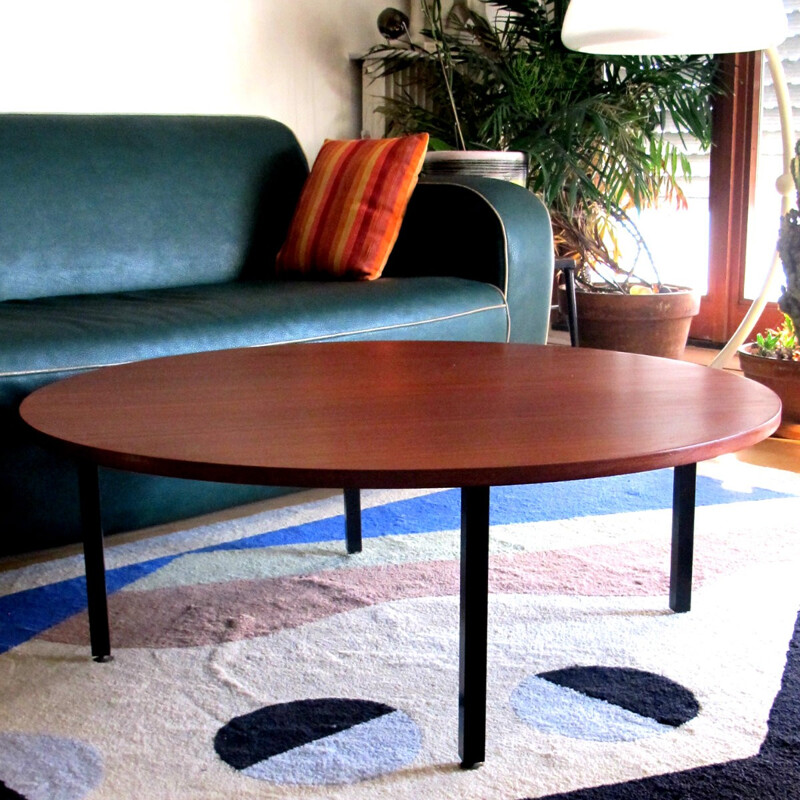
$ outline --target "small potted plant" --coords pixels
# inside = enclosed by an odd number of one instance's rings
[[[694,293],[665,286],[654,269],[638,272],[635,257],[620,260],[620,230],[647,262],[647,248],[635,224],[634,211],[663,202],[686,205],[680,182],[691,174],[680,144],[665,134],[668,118],[679,139],[687,135],[697,138],[704,149],[710,146],[712,97],[716,84],[716,66],[712,56],[603,57],[573,52],[564,47],[559,37],[568,0],[509,0],[491,3],[492,18],[461,5],[455,19],[442,12],[440,0],[411,0],[423,3],[429,24],[421,43],[397,41],[373,48],[370,55],[382,62],[382,74],[396,74],[401,91],[381,106],[390,134],[429,131],[435,149],[518,151],[528,156],[527,187],[540,196],[551,213],[557,257],[579,261],[579,316],[590,294],[614,306],[602,314],[597,325],[580,320],[582,342],[589,345],[593,326],[603,335],[615,329],[633,333],[627,344],[602,342],[598,345],[675,355],[651,349],[647,338],[663,339],[659,321],[652,316],[679,301],[688,311],[682,311],[682,352],[691,318],[699,310],[699,299]],[[617,309],[620,302],[646,310],[641,331]]]
[[[786,279],[778,305],[783,314],[783,322],[779,327],[757,334],[756,341],[744,345],[739,351],[739,362],[745,376],[769,386],[780,396],[783,406],[782,423],[775,435],[787,438],[800,439],[800,344],[797,339],[800,328],[800,214],[797,209],[791,209],[781,220],[778,241],[778,249]],[[800,140],[795,144],[795,156],[792,160],[791,170],[795,186],[798,207],[800,207]]]

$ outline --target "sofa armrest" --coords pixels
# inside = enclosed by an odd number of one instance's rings
[[[413,194],[396,244],[384,274],[388,276],[437,275],[453,276],[491,283],[502,291],[508,304],[510,321],[509,341],[545,343],[549,326],[554,264],[552,229],[548,213],[541,201],[524,188],[508,182],[487,178],[452,176],[421,179]]]

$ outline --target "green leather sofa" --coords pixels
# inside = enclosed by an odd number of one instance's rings
[[[545,342],[547,333],[553,270],[550,217],[536,198],[517,186],[488,179],[420,180],[383,278],[367,282],[277,281],[272,274],[273,259],[284,237],[309,166],[293,134],[283,124],[262,118],[62,115],[0,115],[0,556],[79,541],[79,518],[76,475],[73,464],[34,443],[18,416],[18,404],[30,392],[46,383],[105,365],[186,352],[280,343],[359,339],[437,339]],[[101,470],[104,522],[107,532],[135,529],[258,499],[285,489],[201,483]]]

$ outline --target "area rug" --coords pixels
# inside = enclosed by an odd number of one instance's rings
[[[131,538],[110,538],[106,547],[114,660],[100,665],[90,661],[80,554],[0,570],[0,798],[43,800],[274,798],[351,800],[391,798],[525,800],[529,798],[783,798],[800,798],[800,483],[798,475],[746,464],[730,457],[699,465],[693,610],[676,615],[667,608],[672,473],[663,471],[583,482],[492,489],[487,759],[477,770],[460,770],[457,753],[459,492],[364,492],[364,551],[349,557],[344,550],[341,494],[299,495]]]

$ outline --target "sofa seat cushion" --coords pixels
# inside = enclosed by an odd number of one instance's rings
[[[447,276],[416,278],[385,278],[370,282],[324,283],[303,281],[242,282],[94,295],[64,296],[0,303],[0,328],[5,332],[0,343],[0,380],[10,380],[16,387],[14,394],[76,372],[112,364],[195,351],[281,343],[363,338],[398,339],[421,338],[506,340],[508,328],[507,308],[501,291],[488,284]]]

